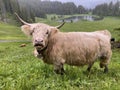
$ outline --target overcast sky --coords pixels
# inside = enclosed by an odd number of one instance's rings
[[[106,3],[108,3],[112,1],[114,2],[119,1],[120,1],[120,0],[50,0],[53,1],[68,2],[73,2],[77,5],[82,5],[87,8],[93,8],[97,5],[100,4],[108,2]]]

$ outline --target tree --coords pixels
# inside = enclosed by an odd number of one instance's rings
[[[87,10],[81,5],[79,5],[77,9],[77,12],[80,14],[86,14],[87,12]]]
[[[109,16],[112,16],[114,12],[113,11],[113,2],[110,2],[108,6],[109,10]]]
[[[66,15],[70,14],[74,14],[78,12],[76,12],[77,10],[77,8],[74,3],[70,2],[66,3],[64,3],[63,6],[63,10],[64,14],[68,14]]]
[[[3,1],[4,0],[0,0],[0,8],[1,20],[2,21],[6,22],[6,10],[5,5]]]
[[[119,1],[114,4],[111,2],[108,4],[106,3],[99,5],[96,6],[95,9],[94,8],[92,13],[96,15],[105,16],[119,16],[120,14],[120,7],[119,9],[120,5],[120,2]]]
[[[113,13],[115,16],[119,16],[120,14],[120,7],[119,9],[120,5],[120,2],[116,2],[114,6],[113,7]]]

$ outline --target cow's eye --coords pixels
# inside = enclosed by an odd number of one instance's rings
[[[46,34],[50,33],[48,32],[47,30]]]
[[[33,35],[34,31],[34,30],[29,34],[32,35]]]

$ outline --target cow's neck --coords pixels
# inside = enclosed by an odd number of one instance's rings
[[[55,46],[56,40],[53,36],[51,37],[49,37],[48,43],[46,47],[43,49],[37,52],[42,55],[43,59],[44,62],[49,63],[50,55],[51,52],[54,47],[53,48],[54,44]]]

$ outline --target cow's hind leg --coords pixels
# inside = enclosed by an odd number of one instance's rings
[[[95,62],[91,63],[88,65],[87,71],[90,72],[91,69],[94,63]]]
[[[104,73],[108,73],[108,66],[106,65],[105,64]]]
[[[110,60],[109,58],[105,57],[101,57],[100,60],[101,58],[100,63],[100,68],[104,68],[104,73],[107,73],[108,71],[108,64]]]
[[[108,71],[108,66],[106,62],[105,64],[102,60],[100,63],[100,68],[104,68],[104,73],[107,73]]]

